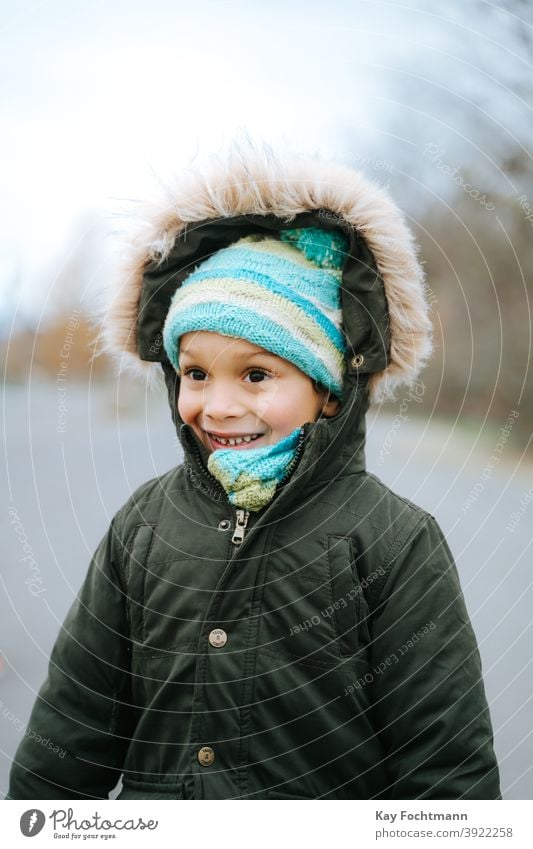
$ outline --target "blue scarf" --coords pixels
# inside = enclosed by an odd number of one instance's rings
[[[208,456],[208,468],[211,473],[221,484],[227,493],[230,501],[234,506],[252,511],[259,511],[272,500],[278,486],[288,478],[297,462],[299,444],[303,434],[303,429],[300,425],[290,434],[274,444],[247,450],[217,449]]]

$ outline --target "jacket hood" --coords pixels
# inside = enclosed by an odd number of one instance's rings
[[[181,440],[190,429],[182,423],[176,410],[178,380],[163,348],[162,329],[173,293],[199,262],[245,235],[260,232],[271,234],[287,228],[314,226],[342,230],[349,238],[350,246],[343,265],[341,299],[348,353],[341,410],[336,416],[318,423],[316,441],[325,450],[326,433],[343,441],[349,434],[353,458],[360,464],[364,443],[364,414],[369,404],[393,399],[398,385],[413,383],[432,351],[430,317],[424,276],[413,238],[402,214],[386,192],[356,170],[315,157],[277,155],[267,144],[234,143],[226,154],[212,156],[166,184],[159,199],[141,207],[134,233],[128,237],[119,272],[104,295],[104,313],[101,317],[102,333],[97,341],[97,354],[107,353],[118,359],[120,368],[137,373],[153,384],[165,376],[173,418]],[[339,441],[336,454],[329,459],[340,461]],[[340,423],[350,431],[339,434]],[[354,453],[354,437],[361,445]]]

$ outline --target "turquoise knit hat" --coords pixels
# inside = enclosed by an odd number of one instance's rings
[[[243,338],[293,363],[302,371],[340,397],[342,392],[345,363],[346,343],[342,332],[341,287],[344,257],[349,245],[347,237],[341,231],[327,231],[319,228],[281,230],[279,239],[259,234],[249,235],[218,251],[198,266],[185,280],[173,296],[163,329],[163,342],[168,358],[178,371],[179,338],[189,331],[211,331],[232,337]]]

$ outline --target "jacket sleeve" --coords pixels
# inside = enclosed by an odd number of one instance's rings
[[[482,678],[481,661],[476,640],[466,607],[453,557],[438,523],[430,514],[424,513],[396,553],[379,598],[371,628],[371,703],[378,734],[382,741],[389,782],[387,799],[500,799],[499,772],[493,748],[493,731]]]
[[[63,799],[108,798],[108,793],[117,784],[134,722],[133,710],[131,706],[130,648],[125,595],[120,578],[120,539],[117,535],[117,514],[93,555],[85,580],[65,619],[51,653],[47,677],[38,694],[23,738],[16,752],[11,769],[8,799]]]

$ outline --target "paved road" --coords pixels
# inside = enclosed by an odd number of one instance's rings
[[[24,730],[37,690],[46,674],[48,657],[62,620],[82,582],[92,553],[114,514],[138,484],[174,466],[181,456],[164,394],[145,396],[142,389],[125,384],[118,395],[114,384],[98,390],[67,383],[66,412],[63,418],[55,383],[35,383],[31,386],[5,389],[4,484],[0,514],[3,550],[0,578],[0,651],[5,655],[5,670],[0,669],[0,796],[5,795],[10,761]],[[532,577],[533,463],[513,454],[512,433],[502,442],[501,423],[467,431],[444,421],[400,420],[390,405],[386,412],[368,416],[367,466],[393,489],[434,513],[446,533],[457,563],[470,615],[478,638],[493,723],[505,799],[531,799],[533,794],[532,698],[533,694],[531,612],[533,605]]]

